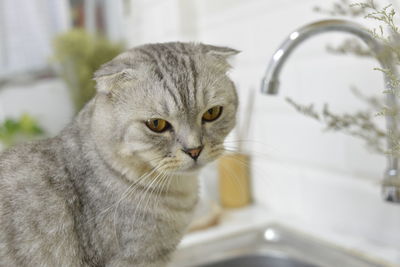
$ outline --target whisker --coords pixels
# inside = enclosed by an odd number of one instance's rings
[[[158,168],[154,167],[152,171],[148,172],[146,175],[142,175],[137,181],[130,186],[129,186],[127,190],[124,191],[124,193],[127,192],[129,192],[128,193],[121,197],[119,201],[116,203],[114,211],[114,225],[116,242],[118,246],[119,248],[120,246],[120,245],[118,241],[117,229],[116,224],[116,217],[118,209],[119,204],[125,199],[130,196],[133,191],[134,193],[134,188],[138,186],[139,185],[139,181],[143,181],[144,179],[148,177],[158,169]]]
[[[156,195],[154,203],[155,203],[155,206],[159,207],[159,203],[162,202],[158,200],[161,198],[161,195],[164,189],[165,185],[168,181],[168,179],[171,177],[166,173],[164,171],[164,177],[161,181],[160,183],[161,185],[159,188],[158,193]]]
[[[156,171],[157,169],[155,166],[154,168],[144,174],[140,177],[134,182],[124,191],[119,200],[109,206],[99,213],[97,214],[93,217],[89,219],[88,218],[88,222],[97,218],[97,217],[102,215],[112,208],[117,205],[122,201],[128,196],[130,190],[134,188],[138,184],[148,177],[150,175]]]
[[[244,161],[234,157],[231,158],[240,164],[241,164],[249,168],[251,171],[252,172],[259,173],[257,174],[261,177],[268,177],[267,171],[265,170],[266,166],[265,165],[261,165],[257,163],[253,160],[251,165],[249,162]],[[265,182],[265,179],[262,179],[261,182]],[[233,151],[229,151],[230,153]],[[232,152],[236,152],[238,151],[234,151]],[[258,168],[255,168],[256,167]]]
[[[228,152],[235,153],[245,154],[249,155],[253,157],[255,156],[259,156],[266,159],[270,158],[272,156],[268,155],[268,154],[253,150],[241,151],[235,148],[225,146],[224,149],[224,150]]]
[[[236,187],[239,191],[239,192],[243,197],[246,194],[243,187],[242,188],[241,179],[237,174],[227,167],[223,165],[220,165],[223,169],[227,171],[231,174],[233,174],[233,176],[229,175],[230,178],[235,178],[230,181],[232,181],[236,182]]]
[[[161,186],[160,186],[165,178],[166,177],[166,173],[162,171],[160,171],[161,175],[157,180],[157,181],[154,186],[155,188],[154,192],[155,196],[155,198],[154,199],[156,200],[159,193],[160,191]],[[147,205],[146,203],[143,210],[146,211],[147,209]],[[154,201],[154,205],[153,206],[155,212],[155,209],[156,201]],[[148,199],[148,204],[150,204],[150,197]],[[148,195],[150,196],[150,194]]]
[[[134,221],[135,222],[139,221],[138,220],[137,216],[136,218],[137,212],[142,212],[142,213],[144,217],[143,209],[141,209],[142,202],[146,199],[146,196],[148,192],[153,185],[158,179],[162,173],[163,172],[159,172],[155,178],[145,187],[144,192],[142,190],[142,193],[138,196],[140,197],[139,201],[136,205],[135,211],[133,215]]]
[[[169,179],[167,182],[166,188],[166,192],[169,192],[171,184],[172,184],[172,180],[174,179]],[[168,218],[172,218],[172,214],[167,210]]]
[[[244,143],[248,143],[258,145],[262,145],[263,149],[265,150],[265,149],[269,151],[280,151],[280,148],[274,145],[264,143],[264,142],[258,140],[246,139],[240,139],[236,140],[225,140],[223,144],[226,146],[227,145],[232,145],[236,143],[240,143],[238,144]]]

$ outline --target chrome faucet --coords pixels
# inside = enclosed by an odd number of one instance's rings
[[[381,42],[373,38],[372,34],[363,27],[355,23],[344,20],[324,20],[309,24],[292,32],[276,51],[273,55],[262,81],[261,91],[265,94],[277,94],[279,85],[278,77],[285,62],[292,51],[301,43],[310,37],[321,33],[335,31],[344,32],[353,34],[361,39],[365,42],[379,62],[381,69],[390,69],[393,73],[397,75],[396,69],[391,57],[386,48]],[[387,168],[384,174],[384,178],[382,184],[382,193],[383,197],[386,201],[400,203],[400,184],[399,161],[397,156],[389,153],[387,156]],[[384,73],[384,82],[387,93],[386,100],[386,105],[390,108],[397,110],[397,101],[395,93],[395,89],[388,75]],[[397,125],[397,122],[394,116],[386,116],[386,125],[388,133],[392,133],[394,137],[399,137]],[[391,150],[395,145],[393,138],[388,138],[387,143],[388,150]]]

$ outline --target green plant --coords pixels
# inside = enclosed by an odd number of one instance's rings
[[[6,148],[16,144],[20,142],[36,138],[43,135],[44,131],[38,124],[34,118],[27,114],[24,114],[17,120],[9,118],[4,121],[0,126],[0,143]]]
[[[121,44],[116,44],[112,43],[103,37],[91,35],[82,29],[74,29],[55,38],[54,43],[54,59],[60,66],[61,75],[69,88],[73,103],[77,112],[95,95],[95,83],[92,78],[94,73],[101,65],[110,60],[120,53],[123,49]]]

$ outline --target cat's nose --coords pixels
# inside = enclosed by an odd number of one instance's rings
[[[197,159],[199,156],[203,148],[203,146],[199,146],[201,147],[186,149],[182,149],[183,151],[184,152],[189,155],[189,156],[195,160],[197,160]]]

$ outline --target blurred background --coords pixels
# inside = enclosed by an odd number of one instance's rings
[[[368,105],[365,100],[381,99],[384,92],[382,74],[372,69],[378,65],[376,60],[362,53],[365,46],[350,42],[350,53],[339,52],[351,37],[341,33],[331,33],[317,36],[302,44],[291,56],[282,72],[280,92],[277,96],[260,95],[261,79],[274,52],[285,38],[294,30],[306,24],[320,19],[335,18],[349,19],[368,27],[375,27],[378,23],[365,19],[361,10],[347,8],[351,1],[303,0],[62,0],[0,0],[0,145],[3,149],[21,141],[56,135],[94,94],[92,74],[99,66],[127,48],[151,42],[190,41],[228,46],[243,51],[231,61],[234,67],[230,74],[237,86],[240,98],[239,124],[228,140],[227,145],[250,157],[250,192],[253,205],[263,207],[256,213],[275,214],[289,224],[298,225],[308,229],[319,229],[318,234],[327,239],[391,262],[400,262],[400,206],[383,202],[380,196],[380,184],[385,166],[384,153],[376,153],[365,141],[340,131],[331,131],[321,123],[302,115],[286,101],[286,96],[303,105],[314,103],[317,110],[321,110],[326,102],[334,112],[353,114],[361,110],[374,114],[380,110],[378,106]],[[204,172],[215,180],[208,182],[209,197],[218,200],[218,184],[211,173],[217,169],[216,164]],[[390,4],[397,11],[400,1],[375,0],[378,6]],[[376,125],[383,127],[384,117],[375,117]],[[351,92],[354,86],[362,95]]]

